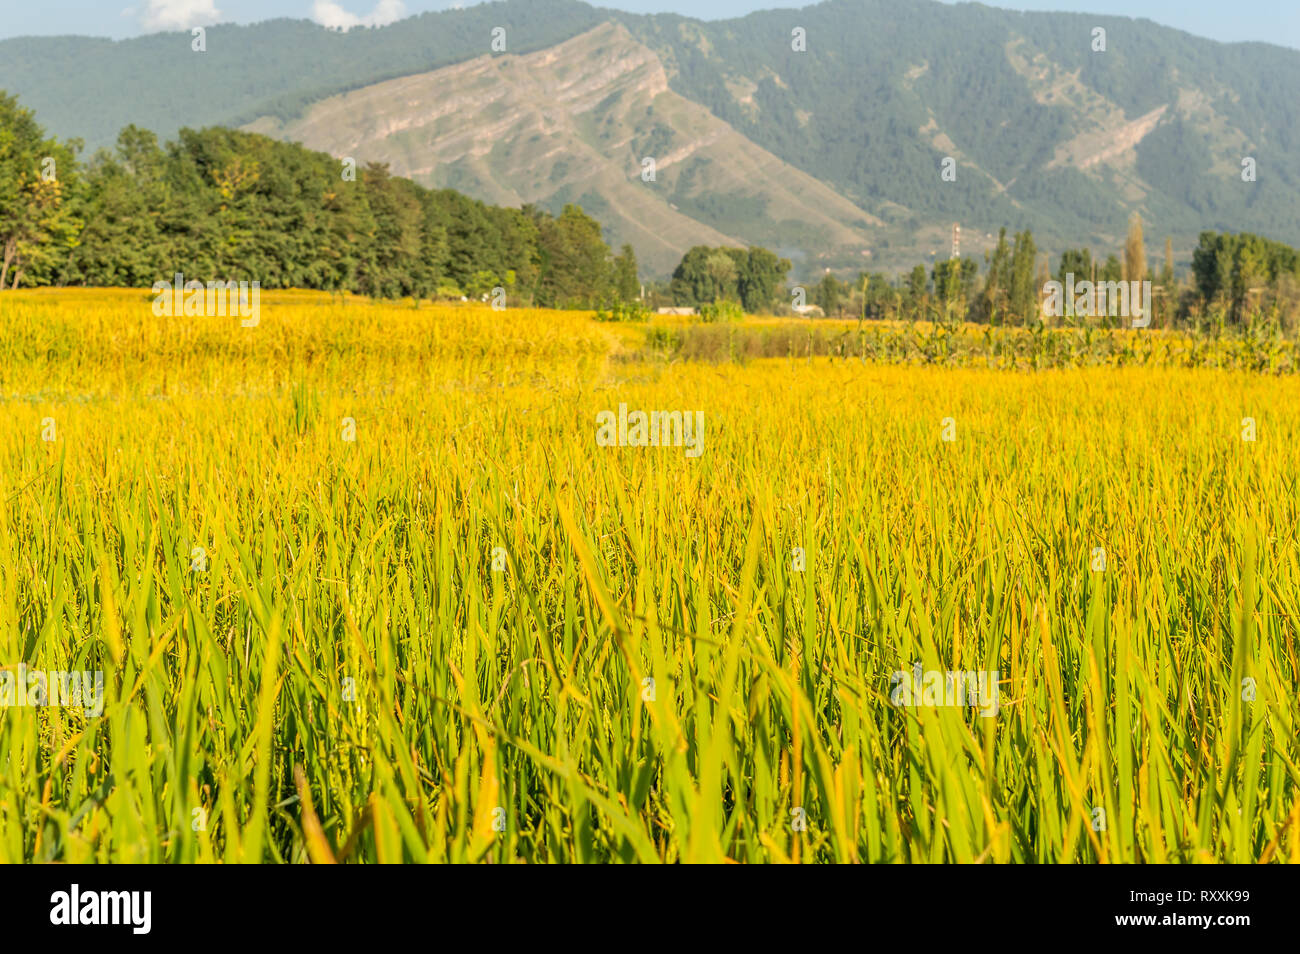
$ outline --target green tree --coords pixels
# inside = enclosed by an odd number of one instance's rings
[[[565,205],[561,216],[554,218],[545,215],[538,223],[541,242],[542,263],[538,286],[537,303],[544,307],[573,308],[593,308],[608,300],[613,288],[610,250],[602,238],[600,225],[574,204]]]
[[[1073,274],[1076,283],[1087,280],[1091,280],[1092,264],[1092,257],[1089,248],[1081,249],[1067,249],[1062,252],[1059,262],[1056,279],[1063,287],[1067,282],[1067,276]]]
[[[165,203],[164,156],[153,134],[131,126],[121,132],[115,156],[103,150],[93,158],[86,172],[87,197],[83,213],[85,226],[73,255],[72,277],[91,285],[148,287],[161,277],[168,261],[159,227],[159,211]]]
[[[73,250],[82,224],[75,214],[75,199],[79,183],[75,151],[79,144],[64,144],[46,136],[30,111],[20,107],[16,99],[0,92],[0,290],[19,287],[25,272],[37,275],[46,282],[64,267]]]
[[[1012,261],[1011,250],[1006,237],[1006,227],[1000,229],[998,242],[991,254],[986,252],[986,281],[980,297],[980,319],[992,323],[1001,323],[1005,318],[1009,303],[1012,280]]]
[[[673,303],[680,306],[694,306],[714,300],[713,281],[707,266],[707,262],[712,250],[706,246],[694,246],[687,251],[673,273],[669,287]]]
[[[615,291],[619,299],[626,303],[640,301],[641,291],[636,257],[632,246],[624,243],[619,254],[614,260],[614,275]]]
[[[738,296],[738,281],[739,271],[735,258],[730,254],[730,250],[719,248],[710,253],[704,264],[711,281],[713,300],[736,300]]]
[[[769,311],[774,304],[778,291],[784,287],[787,275],[792,266],[790,261],[779,257],[768,249],[760,247],[750,247],[741,261],[738,272],[738,291],[742,305],[750,314],[759,314]]]
[[[848,286],[837,278],[833,273],[827,272],[813,289],[813,302],[821,307],[826,316],[839,315],[843,301],[848,290]]]
[[[889,279],[884,273],[860,273],[857,283],[861,290],[862,298],[860,315],[864,319],[884,319],[894,307],[896,290],[891,284]]]
[[[1142,219],[1139,213],[1134,212],[1130,220],[1129,230],[1125,246],[1124,269],[1124,281],[1145,281],[1147,277],[1147,269]]]
[[[1030,231],[1026,230],[1015,235],[1011,266],[1010,306],[1012,315],[1022,324],[1034,319],[1038,310],[1039,290],[1035,285],[1037,249]]]
[[[910,272],[907,281],[906,296],[907,306],[913,318],[920,318],[928,288],[928,280],[926,268],[921,264],[917,264]]]
[[[753,247],[746,249],[697,246],[688,250],[674,272],[669,286],[674,304],[696,306],[721,300],[738,300],[749,313],[761,313],[771,309],[792,265],[765,248]]]
[[[369,164],[361,175],[374,223],[372,254],[363,259],[357,278],[359,291],[372,297],[389,298],[431,295],[435,287],[428,262],[422,260],[424,210],[409,181],[391,176],[386,165]],[[493,277],[489,272],[488,280],[489,288]]]
[[[936,262],[933,271],[933,284],[937,295],[951,313],[965,314],[965,304],[973,294],[975,282],[978,276],[978,266],[972,258],[957,258]]]

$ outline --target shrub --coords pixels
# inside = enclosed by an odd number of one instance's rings
[[[616,301],[610,305],[598,308],[595,314],[595,320],[613,322],[637,322],[646,320],[650,312],[639,302],[632,302]]]
[[[744,317],[744,312],[739,303],[724,299],[700,306],[700,313],[702,321],[709,323],[738,320]]]

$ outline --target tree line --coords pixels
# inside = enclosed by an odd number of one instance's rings
[[[930,269],[921,264],[900,275],[861,272],[850,283],[829,272],[808,288],[808,299],[828,316],[868,318],[956,320],[993,324],[1027,325],[1041,319],[1045,286],[1053,279],[1064,285],[1068,276],[1094,283],[1151,281],[1155,327],[1200,323],[1212,319],[1240,325],[1256,314],[1272,318],[1289,331],[1300,330],[1300,252],[1284,244],[1248,233],[1201,232],[1185,281],[1176,277],[1171,239],[1165,239],[1164,262],[1158,270],[1148,265],[1141,216],[1132,216],[1122,256],[1111,253],[1103,260],[1086,247],[1063,250],[1053,274],[1047,256],[1041,256],[1028,229],[1009,238],[1004,227],[994,249],[985,253],[983,274],[975,257],[959,257],[935,262]]]
[[[130,125],[120,133],[114,150],[100,150],[86,163],[79,162],[80,142],[47,138],[31,112],[0,91],[0,287],[63,285],[148,287],[179,272],[198,280],[257,281],[264,287],[345,290],[381,298],[482,297],[503,288],[509,301],[542,307],[589,308],[639,297],[638,266],[629,245],[614,256],[604,240],[600,224],[573,204],[556,215],[531,205],[518,209],[491,206],[448,189],[434,190],[391,174],[383,164],[355,165],[297,145],[231,129],[182,130],[174,142],[161,144],[153,133]]]

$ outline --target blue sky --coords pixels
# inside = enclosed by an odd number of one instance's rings
[[[0,18],[0,37],[73,33],[121,38],[164,29],[214,22],[250,22],[282,16],[332,21],[335,25],[390,22],[407,15],[452,7],[454,0],[2,0],[6,8]],[[1260,40],[1300,48],[1300,0],[1026,0],[995,0],[988,5],[1027,10],[1066,10],[1146,18],[1219,41]],[[708,19],[727,18],[766,8],[803,5],[779,0],[606,0],[599,4],[637,12],[675,12]]]

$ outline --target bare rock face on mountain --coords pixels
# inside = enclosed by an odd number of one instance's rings
[[[388,163],[392,171],[425,184],[459,189],[494,204],[519,205],[531,203],[554,209],[575,201],[606,225],[612,244],[631,243],[650,270],[668,272],[691,245],[765,245],[798,256],[813,248],[857,255],[870,248],[872,231],[881,223],[828,186],[760,148],[704,108],[671,91],[661,59],[618,24],[608,23],[549,49],[526,55],[484,55],[462,64],[376,84],[318,102],[287,125],[264,117],[245,128],[297,141],[339,157]]]

